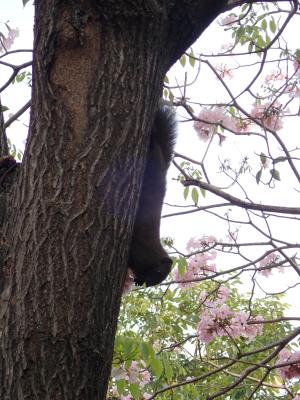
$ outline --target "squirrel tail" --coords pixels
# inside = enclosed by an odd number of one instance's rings
[[[156,113],[154,123],[152,128],[151,137],[151,143],[156,143],[160,148],[163,154],[164,159],[168,168],[170,164],[172,157],[177,134],[176,129],[176,124],[175,115],[171,108],[165,105],[161,105]]]

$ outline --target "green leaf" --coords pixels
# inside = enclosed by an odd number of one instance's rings
[[[259,182],[260,182],[263,169],[262,168],[257,172],[256,177],[256,183],[259,184]]]
[[[236,114],[236,108],[232,106],[230,106],[229,109],[230,114],[233,116],[237,115]]]
[[[179,275],[180,277],[184,277],[186,270],[186,259],[182,257],[180,258],[179,259],[177,263],[178,263],[178,269]]]
[[[132,340],[127,338],[124,338],[124,350],[125,358],[130,358],[132,352],[133,344]]]
[[[273,179],[280,181],[281,179],[280,180],[280,175],[279,171],[275,169],[272,169],[271,168],[270,173]]]
[[[204,199],[206,196],[206,190],[204,188],[200,188],[200,191]]]
[[[264,40],[260,34],[257,38],[256,45],[258,47],[262,49],[266,46],[266,44]]]
[[[192,67],[193,67],[195,66],[196,60],[195,61],[193,50],[191,49],[189,56],[189,62]]]
[[[267,29],[267,23],[266,19],[263,19],[261,25],[262,28],[265,32]]]
[[[184,188],[183,194],[185,201],[187,199],[189,192],[189,186],[188,186]]]
[[[146,360],[148,359],[149,355],[149,349],[146,343],[144,342],[143,341],[140,345],[140,351],[143,359]]]
[[[146,360],[153,359],[155,355],[155,353],[152,346],[149,343],[143,342],[140,345],[140,350],[143,360],[148,361]]]
[[[170,363],[169,364],[169,360],[165,359],[163,363],[164,363],[164,367],[165,375],[168,380],[171,380],[173,376],[173,370]]]
[[[235,392],[233,394],[233,399],[236,400],[244,399],[246,394],[246,390],[244,388],[240,388],[242,389],[239,389]]]
[[[151,367],[153,370],[157,378],[159,378],[161,375],[164,369],[163,364],[159,358],[154,358],[151,363]]]
[[[269,23],[270,29],[273,34],[276,32],[277,28],[274,18],[272,18]]]
[[[245,29],[243,27],[239,27],[235,33],[235,42],[238,43],[245,34]]]
[[[125,379],[121,379],[116,381],[117,390],[120,395],[123,395],[125,391],[126,381]]]
[[[184,67],[186,64],[186,58],[185,54],[183,54],[180,59],[180,64]]]
[[[164,88],[163,92],[163,96],[164,98],[168,98],[169,96],[169,90],[166,88]]]
[[[195,188],[193,188],[192,191],[191,195],[193,202],[194,200],[195,205],[199,204],[198,203],[199,197],[199,193],[197,189]]]
[[[28,0],[22,0],[23,5],[25,8],[25,5],[30,1]]]
[[[132,396],[135,400],[139,400],[140,396],[140,390],[139,385],[134,383],[135,384],[130,384],[129,389]]]
[[[169,83],[169,79],[167,75],[166,75],[164,79],[164,83],[170,84]]]
[[[265,165],[267,161],[267,157],[262,151],[260,155],[260,160],[263,166],[265,166]]]
[[[10,109],[6,106],[2,105],[1,108],[1,112],[5,112],[6,111]]]
[[[274,165],[276,163],[283,162],[287,160],[287,157],[281,156],[279,157],[278,157],[275,159],[273,161]]]

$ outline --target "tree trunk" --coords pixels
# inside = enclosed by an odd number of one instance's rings
[[[3,113],[1,101],[1,97],[0,99],[0,157],[2,157],[8,155],[8,144],[5,130],[4,123]]]
[[[219,12],[224,2],[217,0],[197,1],[88,1],[36,0],[32,103],[30,131],[22,165],[12,173],[2,194],[7,200],[2,216],[1,243],[6,245],[2,264],[3,286],[0,311],[1,333],[1,373],[0,398],[4,400],[37,399],[59,400],[105,399],[110,372],[113,346],[123,282],[127,266],[128,252],[147,148],[149,130],[161,91],[164,75],[172,63]]]

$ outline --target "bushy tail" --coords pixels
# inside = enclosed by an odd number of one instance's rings
[[[158,144],[161,149],[163,156],[168,168],[170,164],[172,157],[175,143],[176,139],[176,124],[174,112],[166,105],[162,105],[156,113],[154,123],[152,129],[150,146],[154,143]]]

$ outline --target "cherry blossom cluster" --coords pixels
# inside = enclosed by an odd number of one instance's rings
[[[295,77],[300,78],[300,61],[296,60],[295,60],[293,64],[294,69],[295,73]]]
[[[282,129],[283,125],[282,118],[284,114],[282,109],[282,105],[277,101],[271,103],[269,102],[265,104],[255,104],[251,111],[251,116],[255,119],[259,121],[265,128],[271,129],[277,131]]]
[[[229,296],[230,292],[229,288],[223,285],[220,285],[218,289],[213,293],[214,297],[213,300],[210,300],[212,294],[208,294],[206,291],[202,291],[199,297],[200,303],[208,308],[214,308],[225,303],[225,302]]]
[[[14,29],[10,28],[11,27],[7,24],[5,24],[6,27],[8,32],[7,35],[4,35],[1,31],[0,34],[0,52],[9,50],[14,42],[15,39],[19,36],[19,32],[18,28]]]
[[[142,361],[138,362],[136,361],[132,361],[130,367],[126,369],[124,365],[119,366],[121,367],[113,368],[112,371],[111,376],[117,381],[122,379],[126,380],[130,384],[138,384],[141,390],[145,385],[149,383],[151,379],[151,374],[147,369],[145,363]],[[124,395],[119,394],[116,385],[113,385],[111,389],[114,396],[121,400],[130,400],[134,398],[130,394]],[[152,395],[146,392],[143,395],[142,399],[145,400],[149,399]]]
[[[230,309],[228,305],[224,304],[215,308],[206,308],[201,315],[197,330],[199,337],[204,343],[210,343],[216,336],[235,338],[242,336],[250,341],[254,339],[262,330],[262,324],[249,324],[249,315],[242,311],[234,311]],[[262,321],[261,317],[251,318],[251,321]]]
[[[271,74],[267,74],[265,77],[265,83],[269,84],[269,83],[277,81],[281,81],[286,78],[285,77],[282,71],[278,69],[279,70],[274,70],[269,73]]]
[[[174,276],[175,280],[180,281],[179,285],[181,288],[185,288],[192,287],[199,278],[203,277],[216,272],[216,266],[213,261],[216,259],[217,253],[215,250],[211,249],[213,246],[216,240],[213,236],[205,236],[199,239],[193,238],[188,241],[187,246],[187,250],[189,253],[200,252],[192,255],[188,260],[185,273],[182,276],[177,268],[174,272]]]
[[[206,141],[210,139],[214,134],[218,134],[221,142],[225,139],[224,135],[218,132],[218,126],[237,134],[249,132],[253,121],[248,118],[235,117],[227,115],[225,107],[220,107],[216,106],[211,108],[203,108],[198,115],[198,120],[194,122],[194,128],[201,140]],[[252,118],[261,124],[265,128],[277,131],[283,128],[283,124],[282,119],[284,115],[284,112],[280,103],[277,100],[276,102],[261,104],[254,104],[250,114]],[[296,86],[290,86],[289,93],[292,93],[292,89]]]
[[[292,363],[289,365],[282,367],[278,368],[280,374],[283,379],[287,379],[288,380],[294,378],[300,378],[300,351],[295,351],[297,352],[292,353],[287,349],[283,349],[279,354],[278,364],[288,363]]]
[[[234,24],[237,20],[238,18],[236,14],[235,13],[231,13],[229,14],[228,14],[223,18],[222,19],[220,23],[222,24],[220,25],[226,26],[224,25],[229,25]]]
[[[222,64],[217,64],[215,67],[215,69],[218,73],[221,78],[224,79],[229,78],[227,79],[232,79],[233,77],[233,72],[231,68],[226,65],[228,64],[224,64],[220,63]]]
[[[295,60],[293,64],[294,70],[294,76],[296,79],[296,80],[289,84],[286,90],[284,91],[291,97],[300,97],[300,89],[299,85],[300,71],[300,62],[297,60]]]
[[[264,276],[267,277],[272,274],[272,265],[277,262],[279,261],[279,256],[275,253],[271,253],[267,255],[259,262],[259,267],[264,269],[259,270],[259,273]],[[280,272],[284,272],[284,271],[283,267],[278,267],[277,271],[278,270]],[[269,266],[270,268],[265,268]]]
[[[194,128],[198,135],[201,140],[206,141],[211,138],[214,133],[218,134],[217,130],[220,125],[224,128],[232,131],[236,131],[236,125],[233,119],[226,115],[224,107],[215,107],[211,108],[203,108],[200,112],[198,116],[198,120],[194,122]],[[221,135],[223,139],[225,138]]]
[[[206,292],[203,292],[200,297],[201,303],[206,307],[200,316],[200,321],[198,325],[197,330],[199,337],[204,343],[208,343],[218,336],[225,336],[232,338],[243,337],[250,341],[254,339],[262,330],[262,324],[251,324],[248,322],[262,321],[262,317],[250,318],[248,314],[242,311],[233,311],[225,302],[230,294],[229,289],[224,286],[220,286],[216,294],[216,298],[214,301],[210,301]]]

